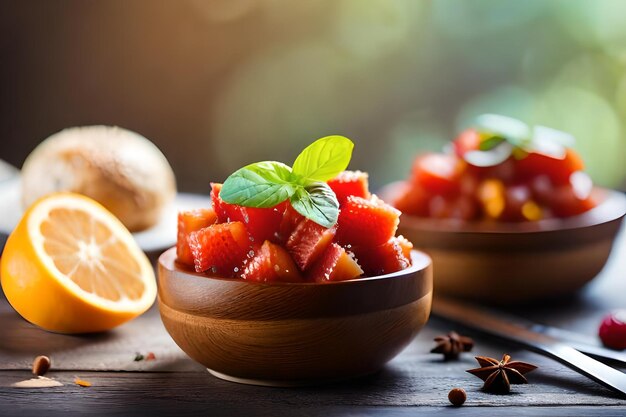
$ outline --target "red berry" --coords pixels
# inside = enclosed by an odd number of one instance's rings
[[[331,243],[335,235],[336,230],[334,227],[329,229],[318,224],[309,219],[303,219],[296,227],[287,241],[285,246],[298,266],[303,272],[310,268]]]
[[[337,229],[337,242],[343,245],[349,245],[372,246],[379,245],[384,243],[394,236],[399,222],[400,211],[385,203],[374,195],[371,199],[365,199],[360,197],[350,196],[346,201],[340,212]]]
[[[254,257],[248,261],[241,276],[242,278],[250,281],[267,282],[301,282],[302,278],[297,267],[287,251],[280,246],[269,241],[265,241]]]
[[[250,244],[249,238],[243,223],[239,222],[215,224],[191,233],[189,239],[189,246],[193,255],[195,268],[197,272],[202,272],[210,270],[210,272],[221,276],[232,277],[236,275],[239,271],[252,248]]]
[[[600,325],[599,332],[599,337],[604,345],[610,348],[622,350],[622,349],[626,349],[626,310],[619,310],[604,317]]]
[[[217,220],[217,216],[215,212],[211,207],[206,209],[199,209],[188,211],[183,211],[178,213],[178,217],[177,252],[177,260],[182,263],[187,265],[194,266],[194,261],[193,256],[189,247],[188,239],[190,234],[203,228],[215,223]]]
[[[368,276],[374,276],[387,274],[405,269],[410,266],[410,257],[405,256],[405,249],[409,251],[412,246],[404,237],[394,237],[382,245],[365,247],[359,246],[354,246],[350,248],[354,253],[360,265]]]
[[[293,208],[289,202],[284,203],[286,206],[281,222],[279,226],[278,237],[279,242],[285,243],[289,238],[299,223],[303,221],[304,217]]]
[[[326,282],[347,280],[357,278],[363,274],[363,271],[355,259],[351,255],[346,252],[344,248],[333,242],[322,255],[320,259],[311,270],[309,276],[313,281],[321,283]]]
[[[343,171],[336,177],[328,181],[328,184],[335,194],[340,205],[343,205],[348,196],[356,196],[364,198],[370,198],[370,193],[368,187],[368,174],[360,171]]]

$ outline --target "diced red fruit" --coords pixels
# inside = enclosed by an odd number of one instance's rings
[[[427,192],[435,194],[450,195],[458,194],[460,189],[460,180],[464,164],[464,162],[454,155],[438,154],[431,153],[420,156],[414,162],[412,170],[412,179],[415,184],[424,188]]]
[[[191,233],[189,237],[189,246],[193,256],[195,268],[197,272],[209,271],[212,273],[227,277],[234,277],[241,268],[243,263],[251,248],[249,238],[244,225],[240,222],[215,224]]]
[[[558,217],[568,217],[584,213],[596,206],[596,200],[591,196],[584,198],[579,198],[570,184],[558,187],[554,188],[550,200],[549,207],[553,214]]]
[[[386,274],[402,270],[410,266],[410,247],[408,256],[405,255],[407,241],[403,238],[393,237],[387,242],[381,245],[375,246],[354,246],[350,249],[354,252],[359,263],[368,276],[374,276]]]
[[[353,196],[349,196],[346,201],[340,212],[338,222],[336,238],[337,242],[343,245],[350,245],[373,246],[382,244],[386,242],[394,236],[399,222],[400,211],[384,202],[375,196],[373,196],[369,199]]]
[[[407,239],[404,236],[400,235],[391,240],[395,239],[400,246],[402,250],[403,255],[410,261],[411,259],[411,251],[413,248],[413,244]]]
[[[288,239],[285,246],[295,262],[301,270],[305,271],[309,269],[332,242],[336,232],[336,228],[326,228],[309,219],[303,219],[296,227]]]
[[[520,183],[519,185],[509,186],[505,188],[504,199],[504,208],[498,220],[515,222],[518,221],[539,220],[544,217],[541,209],[537,203],[532,198],[531,191],[529,187]]]
[[[244,223],[253,241],[260,243],[266,240],[276,240],[276,234],[279,230],[287,202],[280,203],[274,207],[268,208],[259,208],[245,207],[224,202],[219,195],[222,185],[220,184],[212,183],[212,192],[211,197],[219,219],[220,223],[238,221]]]
[[[285,202],[286,207],[280,224],[279,229],[278,235],[279,241],[285,243],[289,238],[299,223],[304,220],[304,216],[303,216],[294,209],[289,202]]]
[[[428,216],[429,212],[429,203],[432,196],[425,191],[421,187],[417,187],[410,183],[404,183],[392,203],[392,205],[405,214],[417,216]]]
[[[528,180],[540,175],[547,175],[554,185],[565,185],[569,183],[570,177],[573,173],[584,169],[584,164],[581,158],[576,152],[571,149],[567,149],[565,157],[560,159],[537,153],[529,153],[526,157],[516,161],[516,171],[521,180]]]
[[[478,150],[481,140],[481,136],[476,130],[472,129],[467,129],[460,133],[458,137],[454,140],[453,144],[454,150],[457,156],[461,158],[468,152],[471,151]]]
[[[345,251],[345,249],[336,243],[332,243],[325,251],[318,262],[314,265],[309,274],[309,278],[316,282],[321,283],[327,282],[348,280],[360,277],[363,273],[363,271],[355,259]]]
[[[434,218],[438,218],[442,219],[446,218],[466,220],[470,220],[474,219],[478,216],[479,210],[478,202],[472,197],[464,195],[456,197],[446,197],[439,195],[435,195],[429,200],[428,211],[428,216]]]
[[[603,344],[609,348],[621,350],[626,348],[626,310],[620,310],[604,317],[599,328],[599,336]]]
[[[188,238],[191,233],[213,224],[218,220],[215,211],[211,208],[210,208],[178,212],[178,216],[177,249],[177,261],[187,265],[193,266],[194,264],[193,256],[189,247]]]
[[[303,280],[296,265],[286,250],[278,245],[266,240],[253,258],[248,260],[243,272],[240,277],[250,281],[267,282],[300,282]]]
[[[328,181],[328,184],[335,194],[340,205],[344,203],[348,196],[356,196],[364,198],[369,198],[370,194],[368,186],[368,174],[360,171],[343,171],[336,177]]]
[[[218,218],[218,223],[223,223],[228,221],[228,215],[224,207],[224,203],[221,199],[219,195],[222,187],[222,183],[211,183],[211,199],[213,208]]]

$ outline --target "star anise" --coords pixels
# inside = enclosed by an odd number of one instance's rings
[[[444,355],[444,360],[451,360],[458,359],[460,353],[470,351],[473,347],[474,343],[472,339],[468,337],[462,336],[452,330],[446,335],[441,335],[434,338],[434,340],[438,344],[429,352],[434,353],[440,353]]]
[[[485,382],[482,388],[485,392],[500,393],[510,393],[510,384],[525,384],[529,382],[523,375],[534,370],[538,367],[528,363],[517,361],[511,361],[511,356],[505,353],[500,361],[496,359],[487,357],[475,357],[481,367],[466,371],[480,378]]]

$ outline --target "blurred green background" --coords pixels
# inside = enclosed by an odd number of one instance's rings
[[[205,0],[15,1],[4,1],[0,4],[0,157],[19,167],[35,145],[49,135],[70,125],[115,124],[137,131],[154,141],[170,159],[182,191],[207,192],[208,181],[222,181],[230,172],[247,163],[267,159],[291,163],[301,148],[316,138],[334,133],[351,137],[357,144],[351,168],[369,171],[373,188],[407,176],[415,153],[439,149],[476,115],[484,112],[501,113],[573,133],[593,179],[600,184],[626,190],[626,1],[618,0],[421,0]]]

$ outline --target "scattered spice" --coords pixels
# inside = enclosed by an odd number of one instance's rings
[[[32,369],[32,373],[37,376],[42,376],[50,369],[51,363],[50,359],[46,356],[40,355],[35,358],[33,362]]]
[[[155,354],[152,352],[148,352],[145,358],[146,361],[155,360],[156,358]]]
[[[487,392],[496,393],[510,393],[510,384],[524,384],[529,383],[524,375],[525,374],[534,370],[538,367],[528,363],[517,361],[511,361],[511,356],[505,353],[500,361],[493,358],[479,356],[475,358],[482,367],[466,371],[485,381],[482,389]]]
[[[438,344],[429,352],[434,353],[440,353],[444,355],[444,360],[457,360],[461,352],[467,352],[472,350],[474,343],[472,339],[468,337],[460,335],[452,330],[446,335],[440,335],[434,338],[434,341]]]
[[[448,398],[452,405],[457,406],[461,406],[465,402],[467,397],[466,394],[465,390],[461,388],[454,388],[448,392]]]
[[[12,384],[11,387],[22,388],[43,388],[63,386],[63,384],[56,380],[42,376],[38,376],[38,377],[18,382]]]
[[[79,386],[84,387],[91,387],[92,385],[92,383],[88,381],[82,379],[76,376],[74,379],[74,383]]]
[[[138,352],[136,352],[135,355],[134,361],[136,361],[136,362],[144,360],[144,355]]]

